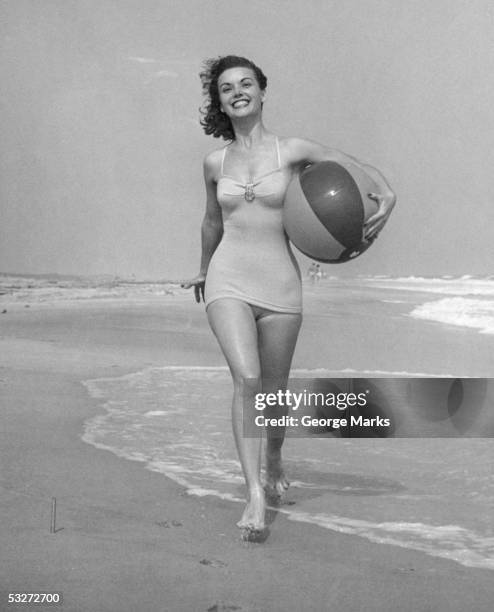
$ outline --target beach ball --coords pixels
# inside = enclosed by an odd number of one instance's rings
[[[377,203],[368,197],[368,193],[379,193],[379,188],[365,172],[353,164],[342,165],[331,161],[324,161],[307,166],[289,185],[285,200],[283,215],[285,229],[292,243],[305,255],[314,260],[325,263],[342,263],[355,258],[368,249],[372,241],[363,241],[363,225],[378,209]]]

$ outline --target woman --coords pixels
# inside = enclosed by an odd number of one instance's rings
[[[339,162],[350,161],[364,169],[380,188],[380,193],[370,195],[379,205],[378,212],[366,223],[365,238],[370,241],[378,235],[397,200],[381,173],[339,152],[301,138],[279,138],[265,128],[261,117],[266,95],[267,79],[261,70],[249,60],[234,55],[207,61],[201,77],[208,102],[201,123],[206,133],[230,141],[226,146],[207,155],[203,164],[207,196],[206,211],[202,226],[202,253],[200,273],[193,279],[182,284],[186,288],[194,287],[196,301],[205,300],[208,320],[228,363],[233,380],[232,424],[237,449],[248,489],[248,501],[238,525],[246,538],[256,537],[265,527],[265,493],[280,497],[289,486],[283,471],[281,455],[283,432],[267,429],[265,487],[260,480],[261,439],[243,437],[243,405],[252,406],[255,393],[275,391],[285,387],[302,318],[302,298],[300,272],[283,228],[282,211],[286,190],[293,176],[309,164],[327,160]],[[267,417],[282,415],[281,409],[273,407]],[[253,411],[245,417],[252,421]]]

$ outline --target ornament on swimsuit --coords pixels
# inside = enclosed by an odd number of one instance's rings
[[[247,202],[251,202],[255,199],[255,195],[254,188],[255,184],[253,183],[247,183],[244,188],[245,190],[244,197]]]

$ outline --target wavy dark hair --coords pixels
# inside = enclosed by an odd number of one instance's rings
[[[226,140],[234,140],[235,136],[232,124],[228,116],[221,111],[219,98],[218,81],[220,75],[227,69],[238,67],[246,67],[253,70],[261,90],[265,91],[267,84],[267,79],[262,70],[251,61],[243,57],[232,55],[205,60],[202,71],[199,75],[202,83],[203,93],[206,98],[206,101],[200,111],[203,117],[199,122],[207,135],[212,135],[216,138],[222,137]]]

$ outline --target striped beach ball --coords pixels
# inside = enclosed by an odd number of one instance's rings
[[[374,181],[360,168],[352,164],[344,166],[332,161],[324,161],[307,166],[289,185],[285,199],[283,217],[285,229],[292,243],[304,254],[311,259],[325,263],[342,263],[355,258],[367,250],[373,241],[363,241],[363,225],[378,209],[377,203],[368,197],[368,193],[379,193],[378,188]]]

